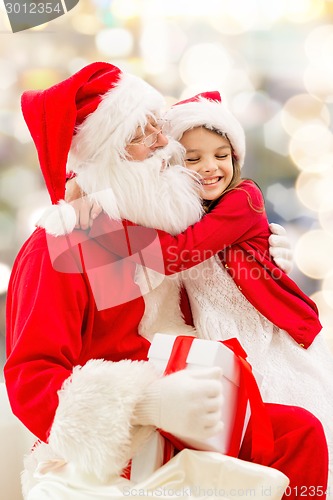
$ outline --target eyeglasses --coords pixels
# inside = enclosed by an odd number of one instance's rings
[[[159,134],[163,133],[162,132],[162,129],[158,130],[160,131],[154,132],[145,137],[144,138],[142,141],[138,142],[131,142],[130,145],[132,146],[139,145],[143,145],[148,148],[152,147],[157,142]]]

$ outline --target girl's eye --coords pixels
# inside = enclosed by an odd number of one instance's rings
[[[186,158],[185,161],[188,162],[195,162],[199,161],[199,158]]]
[[[229,155],[227,154],[225,155],[216,155],[216,158],[219,159],[224,159],[228,158]]]

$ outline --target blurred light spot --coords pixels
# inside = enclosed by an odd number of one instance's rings
[[[61,80],[65,75],[63,69],[64,60],[70,59],[72,57],[76,54],[75,46],[71,44],[62,44],[60,50],[47,36],[43,43],[36,43],[34,47],[34,65],[36,69],[32,70],[37,78],[38,77],[42,76],[43,78],[51,76],[52,78],[52,73],[58,68],[56,75],[57,81]],[[31,88],[36,88],[35,86]],[[54,69],[47,69],[52,68]]]
[[[289,147],[289,139],[283,129],[281,125],[281,113],[279,112],[270,120],[264,125],[264,135],[265,147],[273,151],[278,154],[285,156],[288,156]]]
[[[253,105],[252,101],[259,100],[261,98],[256,99],[256,95],[254,91],[254,87],[246,72],[235,68],[231,68],[225,81],[221,85],[217,84],[211,84],[208,82],[195,82],[185,87],[181,93],[180,99],[190,98],[200,92],[211,90],[220,90],[223,101],[232,111],[239,120],[244,128],[256,126],[255,116],[249,116],[249,107]]]
[[[90,35],[97,33],[101,27],[101,25],[96,14],[92,15],[93,14],[86,14],[82,13],[72,17],[71,22],[75,30],[80,33]]]
[[[0,198],[6,202],[9,205],[13,207],[17,207],[21,205],[23,200],[27,193],[30,193],[37,189],[39,184],[38,177],[38,173],[23,167],[16,166],[2,172],[0,178]]]
[[[120,28],[110,28],[112,29],[101,30],[96,36],[96,45],[99,51],[111,57],[125,57],[129,56],[132,51],[133,47],[133,37],[131,33],[127,30]]]
[[[250,128],[263,125],[263,124],[271,119],[280,109],[280,103],[269,98],[269,96],[263,91],[259,92],[247,91],[235,96],[232,102],[234,111],[244,128]]]
[[[14,217],[9,213],[4,211],[0,211],[0,231],[1,235],[0,244],[0,248],[3,252],[3,250],[9,250],[12,246],[14,242],[15,222]]]
[[[168,55],[168,61],[178,63],[179,60],[184,51],[185,48],[188,42],[188,38],[184,30],[176,23],[171,22],[164,20],[167,30]]]
[[[287,100],[281,111],[281,121],[284,128],[288,134],[293,135],[297,130],[301,126],[308,122],[314,122],[317,120],[327,126],[330,124],[330,113],[326,105],[325,105],[316,98],[308,94],[298,94]]]
[[[0,294],[7,292],[11,271],[10,267],[6,264],[0,262]]]
[[[332,308],[332,313],[333,311],[333,273],[329,273],[324,279],[322,285],[322,290],[324,298],[328,305]],[[333,320],[332,322],[332,328],[333,326]]]
[[[31,142],[32,140],[30,133],[22,114],[18,114],[15,116],[14,123],[14,131],[13,129],[14,136],[21,144],[25,144]]]
[[[145,5],[145,15],[149,15],[149,12],[153,17],[157,14],[160,16],[168,16],[205,17],[214,15],[218,16],[223,14],[223,6],[221,0],[216,0],[194,1],[189,4],[189,0],[171,0],[156,2],[156,0],[146,0]]]
[[[275,212],[282,217],[285,221],[289,221],[294,219],[301,215],[300,207],[298,201],[296,197],[294,188],[287,188],[280,183],[275,183],[267,188],[266,199],[272,203]]]
[[[217,30],[227,34],[234,34],[253,29],[261,29],[265,30],[269,29],[273,22],[279,19],[283,13],[283,4],[281,2],[268,2],[264,0],[247,0],[246,2],[243,0],[225,0],[220,2],[223,10],[221,17],[213,16],[213,25]]]
[[[0,59],[0,73],[1,77],[0,82],[0,90],[4,90],[8,89],[13,85],[15,84],[17,80],[17,76],[16,72],[15,67],[11,62],[7,61],[4,59]]]
[[[50,201],[47,190],[43,190],[39,189],[32,192],[28,192],[24,197],[17,213],[16,221],[17,235],[17,239],[19,239],[23,242],[36,228],[36,224],[47,207],[50,206]]]
[[[88,64],[89,62],[87,59],[79,57],[75,57],[77,58],[74,58],[69,61],[68,62],[67,66],[69,74],[72,74],[78,71]]]
[[[169,63],[178,63],[181,56],[188,41],[187,37],[182,29],[176,24],[163,19],[156,19],[153,23],[148,20],[147,22],[143,21],[143,30],[140,42],[140,47],[144,63],[145,72],[151,75],[164,75],[168,79],[167,70]]]
[[[57,83],[61,80],[63,75],[59,72],[51,69],[43,68],[32,68],[23,72],[22,77],[22,83],[21,81],[22,88],[29,89],[29,88],[36,89],[44,89],[49,87]]]
[[[144,62],[144,68],[147,73],[156,75],[165,72],[168,59],[168,37],[167,26],[163,20],[156,19],[153,23],[149,22],[144,25],[143,33],[141,38],[140,45],[142,55]]]
[[[289,20],[296,23],[305,23],[315,19],[319,17],[323,13],[325,6],[324,0],[294,0],[285,2],[285,17]]]
[[[333,70],[332,66],[333,54],[333,24],[320,26],[313,30],[307,38],[305,44],[305,51],[311,63],[305,72],[304,79],[304,83],[307,90],[312,94],[327,102],[333,102]]]
[[[198,86],[207,86],[206,91],[213,88],[223,86],[225,81],[227,81],[231,67],[230,57],[226,49],[222,46],[218,44],[206,43],[192,45],[184,54],[180,62],[180,75],[184,83],[189,86],[194,84]]]
[[[228,79],[225,83],[225,87],[223,88],[221,93],[224,95],[226,91],[226,94],[234,95],[233,102],[233,106],[237,107],[236,106],[235,99],[237,99],[239,95],[243,93],[247,93],[253,95],[255,87],[253,83],[250,78],[249,73],[245,69],[235,68],[231,68]]]
[[[4,109],[0,110],[0,131],[4,134],[8,136],[13,136],[14,132],[14,113],[8,110]]]
[[[317,173],[302,171],[297,179],[295,187],[297,195],[300,200],[304,205],[312,210],[319,212],[324,211],[333,210],[333,198],[332,194],[333,178],[333,169]]]
[[[319,221],[323,229],[329,232],[333,233],[333,208],[332,210],[322,211],[318,214]]]
[[[244,22],[240,19],[231,15],[227,12],[223,12],[225,13],[219,17],[213,16],[210,20],[212,27],[217,31],[223,34],[228,35],[237,35],[242,33],[248,30],[249,26],[248,21],[244,27]]]
[[[176,65],[168,64],[163,72],[157,74],[151,75],[149,81],[153,86],[157,88],[163,93],[165,88],[167,92],[169,88],[177,87],[179,77],[178,68]]]
[[[114,0],[112,3],[110,8],[113,15],[119,18],[125,19],[129,19],[139,16],[142,6],[138,0]]]
[[[111,4],[112,0],[92,0],[92,3],[99,9],[106,9],[110,7],[110,2]]]
[[[292,160],[300,170],[305,170],[313,172],[325,170],[331,166],[333,162],[333,134],[329,131],[327,127],[319,123],[315,122],[313,123],[309,123],[297,129],[294,135],[292,136],[289,149]]]
[[[302,235],[296,243],[294,257],[298,268],[307,276],[314,279],[322,279],[331,272],[333,271],[333,263],[332,259],[333,251],[333,235],[323,230],[311,230]]]
[[[324,65],[326,66],[312,64],[305,70],[304,77],[304,85],[307,91],[311,94],[326,102],[331,103],[333,102],[333,69],[331,65]]]
[[[331,64],[333,56],[333,24],[329,24],[327,25],[322,25],[313,29],[306,39],[305,44],[305,50],[306,54],[311,62],[317,65],[319,61],[324,67]]]

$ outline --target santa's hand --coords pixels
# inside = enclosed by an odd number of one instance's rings
[[[76,182],[75,178],[67,180],[66,185],[65,200],[71,203],[75,210],[76,216],[76,228],[85,230],[92,226],[93,222],[98,215],[102,212],[102,208],[95,202],[91,201],[88,196],[84,193]]]
[[[223,399],[221,379],[222,373],[220,368],[213,367],[193,370],[182,370],[154,381],[146,390],[141,401],[136,406],[133,424],[151,425],[182,438],[206,439],[220,432],[224,428],[221,419],[221,414]]]
[[[292,270],[293,262],[293,254],[291,248],[290,242],[285,229],[278,224],[272,223],[269,226],[272,234],[269,238],[269,248],[270,254],[274,260],[277,266],[282,270],[288,274]]]

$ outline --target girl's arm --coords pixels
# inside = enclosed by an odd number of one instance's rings
[[[102,211],[102,209],[96,202],[92,202],[87,195],[86,197],[76,182],[75,177],[69,177],[66,184],[66,201],[71,202],[75,202],[73,205],[75,209],[77,220],[75,228],[85,230],[92,227],[94,221]],[[285,273],[290,273],[293,265],[293,257],[288,237],[284,228],[278,224],[270,224],[269,227],[272,234],[269,236],[269,251],[277,266],[281,268]]]
[[[125,258],[131,256],[132,260],[161,272],[161,264],[164,263],[164,273],[170,275],[192,267],[214,255],[228,246],[232,245],[258,237],[268,239],[270,233],[265,212],[263,208],[263,199],[260,191],[254,183],[245,180],[240,187],[231,191],[224,196],[215,208],[198,222],[177,236],[173,236],[161,230],[148,230],[131,222],[116,223],[103,214],[96,220],[89,235],[109,250]]]

